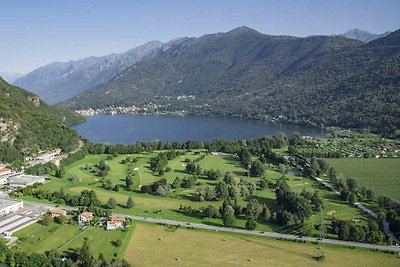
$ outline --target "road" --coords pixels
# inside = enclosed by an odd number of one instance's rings
[[[225,232],[242,234],[286,239],[293,240],[303,240],[309,242],[318,242],[326,244],[330,244],[349,247],[356,247],[376,250],[385,251],[389,251],[400,252],[400,246],[388,246],[355,242],[346,241],[331,239],[325,239],[319,240],[315,237],[301,236],[292,235],[288,234],[284,234],[273,232],[264,232],[234,228],[223,227],[204,224],[196,223],[192,223],[180,221],[157,218],[137,216],[132,215],[124,214],[113,213],[113,216],[120,217],[128,217],[136,221],[148,222],[149,223],[163,224],[186,227],[192,227],[198,229],[203,229],[213,231]],[[50,209],[55,207],[57,205],[48,204],[44,204],[39,202],[29,201],[24,201],[24,204],[29,205],[42,206]],[[61,207],[68,210],[77,210],[77,208],[71,207]]]
[[[383,229],[386,235],[390,238],[396,243],[400,245],[400,241],[393,233],[390,229],[389,227],[389,223],[385,220],[383,220],[382,223]],[[340,192],[331,184],[316,176],[312,176],[312,178],[324,186],[338,195],[340,195]],[[360,209],[374,218],[378,220],[378,215],[373,211],[369,209],[365,206],[363,204],[356,202],[358,203],[354,203],[354,206]],[[304,169],[298,164],[294,158],[292,158],[294,161],[294,166],[301,171]]]

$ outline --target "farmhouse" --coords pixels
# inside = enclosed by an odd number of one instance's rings
[[[81,212],[83,213],[79,214],[78,219],[80,225],[86,224],[93,220],[93,213],[89,212]]]
[[[109,221],[107,221],[107,230],[114,230],[119,228],[123,228],[124,226],[125,218],[124,218],[117,217],[113,218]]]
[[[51,212],[52,219],[53,218],[61,216],[66,216],[67,212],[66,210],[62,209],[53,209]]]
[[[23,202],[21,201],[16,201],[5,199],[0,199],[0,216],[3,216],[13,212],[15,212],[23,208]]]

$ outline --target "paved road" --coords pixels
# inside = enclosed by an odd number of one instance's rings
[[[382,221],[382,222],[384,233],[396,243],[400,245],[400,241],[393,233],[390,229],[389,227],[389,223],[385,220]],[[324,186],[338,195],[340,195],[340,192],[331,184],[316,176],[311,177]],[[365,206],[363,204],[356,202],[358,203],[354,203],[354,206],[360,209],[374,218],[378,220],[378,215],[373,211],[369,209]],[[302,170],[303,168],[298,164],[297,164],[295,160],[294,165],[295,165],[297,169]]]
[[[385,251],[389,251],[400,252],[400,246],[388,246],[371,244],[354,242],[331,239],[325,239],[319,240],[315,237],[299,236],[294,235],[284,234],[273,232],[264,232],[249,230],[216,226],[204,224],[196,223],[192,223],[180,221],[156,218],[148,217],[136,216],[124,214],[113,213],[113,216],[122,217],[129,217],[136,221],[140,221],[152,223],[173,225],[177,226],[192,227],[198,229],[202,229],[214,231],[226,232],[243,234],[250,235],[263,236],[277,238],[281,238],[293,240],[302,240],[310,242],[320,242],[326,244],[332,244],[342,246],[353,247],[357,247],[378,250]],[[39,205],[50,209],[55,207],[55,205],[49,204],[45,204],[37,202],[31,201],[23,201],[27,205]],[[77,208],[71,207],[62,207],[68,210],[77,210]]]

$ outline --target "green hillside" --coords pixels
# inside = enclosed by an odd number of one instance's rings
[[[66,126],[78,123],[84,120],[81,116],[70,110],[62,109],[48,105],[42,101],[35,95],[15,86],[10,85],[0,78],[0,162],[12,162],[21,160],[23,156],[42,150],[52,149],[56,147],[60,147],[65,151],[70,151],[78,147],[79,135],[73,130]]]
[[[183,39],[180,43],[157,56],[140,62],[121,73],[110,82],[66,101],[60,104],[77,109],[82,108],[100,108],[110,106],[129,106],[133,104],[143,106],[150,102],[160,104],[159,110],[178,110],[185,109],[194,114],[239,115],[251,117],[268,117],[291,122],[357,128],[371,128],[376,131],[391,133],[400,127],[400,94],[398,89],[400,85],[400,45],[398,41],[399,31],[365,45],[361,42],[337,36],[314,36],[303,38],[284,36],[268,36],[246,27],[242,27],[229,32]],[[178,100],[179,95],[194,95],[195,99]]]

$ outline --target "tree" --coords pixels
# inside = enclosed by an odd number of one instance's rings
[[[257,225],[257,219],[256,221],[255,217],[251,216],[250,215],[247,219],[245,226],[245,228],[249,230],[253,230],[256,229]]]
[[[232,173],[226,172],[224,177],[223,180],[227,185],[236,186],[236,182],[235,178],[230,174]]]
[[[375,199],[375,194],[373,190],[374,189],[368,188],[366,194],[367,199],[371,201]]]
[[[258,177],[264,175],[265,171],[265,170],[264,166],[262,162],[258,160],[256,160],[252,162],[251,165],[249,172],[251,176],[256,177]]]
[[[128,208],[132,208],[134,206],[134,202],[132,197],[130,195],[127,201],[126,207]]]
[[[106,206],[110,209],[111,209],[115,208],[117,203],[115,199],[113,198],[109,198],[109,199],[106,204]]]
[[[216,218],[220,216],[218,209],[214,206],[215,205],[210,204],[204,209],[203,214],[204,216],[210,218]]]
[[[225,227],[231,227],[235,225],[235,219],[234,209],[229,205],[225,205],[227,206],[223,209],[223,213],[221,214],[223,223]]]
[[[43,217],[42,219],[42,223],[45,227],[46,226],[50,225],[53,221],[53,219],[50,214],[46,213]]]
[[[266,205],[264,203],[262,213],[261,212],[260,217],[264,222],[268,222],[271,218],[271,214],[270,211]]]
[[[352,177],[348,178],[346,182],[347,186],[351,192],[356,192],[358,189],[358,180],[355,178],[350,178]]]
[[[131,176],[129,175],[127,175],[125,179],[126,188],[129,189],[130,189],[133,184],[133,180]]]
[[[251,199],[247,204],[246,209],[246,216],[248,217],[252,217],[256,219],[258,218],[261,213],[262,213],[263,209],[262,205],[255,199]]]
[[[318,190],[315,190],[314,194],[312,195],[310,201],[311,199],[311,203],[313,207],[313,209],[316,213],[317,212],[321,211],[324,207],[322,197],[320,195]]]
[[[182,179],[178,177],[176,177],[171,185],[171,188],[176,189],[180,187],[181,187],[182,183]]]
[[[59,215],[61,216],[58,216],[54,218],[54,222],[58,223],[56,224],[61,224],[61,225],[65,223],[67,219],[65,216]]]
[[[349,199],[348,200],[350,204],[354,205],[355,202],[357,202],[357,195],[355,193],[351,192],[349,196]]]
[[[64,174],[64,170],[62,168],[58,168],[55,172],[55,176],[59,178],[63,178]]]
[[[81,262],[81,266],[91,266],[92,264],[93,259],[92,256],[90,249],[88,245],[87,239],[86,238],[79,252],[78,261],[80,264]]]
[[[215,200],[216,196],[215,190],[214,189],[210,187],[206,187],[205,190],[205,200],[210,201]]]
[[[220,200],[226,198],[228,195],[228,185],[224,182],[220,182],[216,185],[215,190],[215,192],[218,200]]]
[[[279,172],[284,176],[286,176],[287,170],[286,166],[283,164],[279,164],[278,167],[278,172]]]

